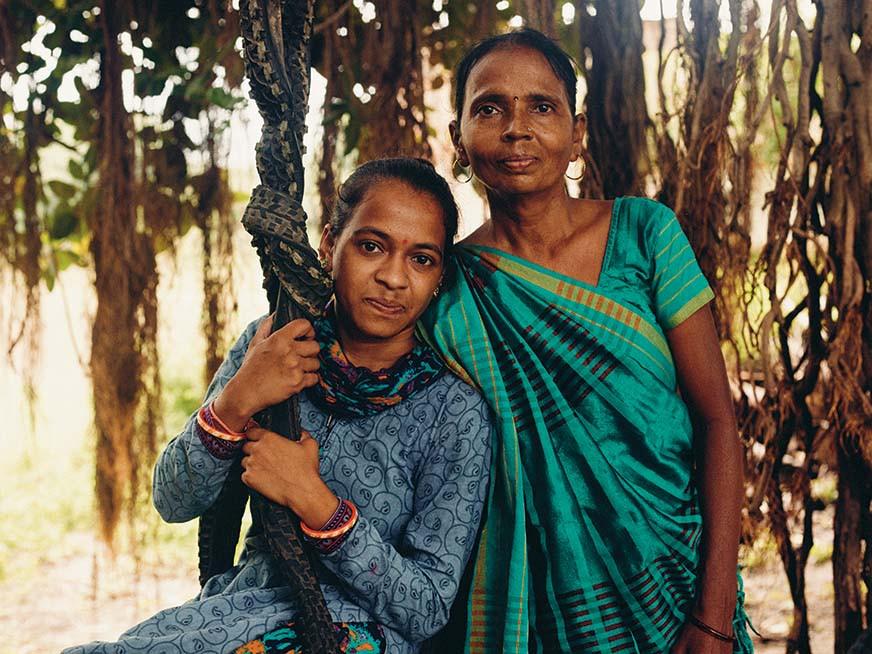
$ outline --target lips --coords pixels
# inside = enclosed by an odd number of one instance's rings
[[[382,298],[367,297],[369,298],[364,298],[364,302],[379,312],[386,315],[393,316],[401,314],[405,312],[405,306],[401,304]]]
[[[536,161],[536,158],[532,156],[523,154],[519,154],[501,158],[499,162],[501,166],[513,172],[523,172]]]

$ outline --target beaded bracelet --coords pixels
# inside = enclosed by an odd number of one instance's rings
[[[717,630],[712,627],[691,614],[688,614],[687,618],[689,622],[704,633],[724,642],[733,642],[733,637]]]

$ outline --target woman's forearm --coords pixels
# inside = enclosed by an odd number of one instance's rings
[[[742,450],[733,419],[711,420],[699,429],[696,451],[697,475],[703,530],[701,556],[701,572],[694,612],[709,625],[729,633],[736,601],[736,569],[738,558],[738,547],[741,534],[741,511],[743,491]]]

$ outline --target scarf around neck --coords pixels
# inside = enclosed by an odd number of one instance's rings
[[[321,409],[340,418],[351,419],[371,416],[395,405],[436,379],[444,370],[444,363],[430,347],[418,342],[411,351],[399,358],[393,366],[376,371],[354,365],[349,361],[338,340],[332,302],[313,324],[320,347],[319,360],[320,364],[319,383],[309,389],[309,396]]]

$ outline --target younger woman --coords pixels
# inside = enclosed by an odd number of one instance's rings
[[[344,652],[413,653],[444,625],[475,538],[485,496],[489,458],[489,421],[486,406],[476,391],[446,370],[436,354],[414,338],[416,321],[440,287],[445,257],[457,227],[457,210],[446,183],[426,161],[411,159],[391,159],[364,163],[340,188],[332,221],[323,233],[320,251],[334,279],[335,299],[315,325],[299,319],[270,335],[270,319],[250,324],[232,349],[208,389],[203,407],[161,454],[154,475],[154,504],[166,521],[181,522],[197,517],[215,501],[233,459],[242,456],[243,480],[252,489],[296,512],[318,557],[317,573]],[[118,643],[96,643],[68,650],[69,654],[188,652],[294,652],[298,646],[294,607],[277,566],[261,539],[250,534],[237,567],[208,581],[197,599],[158,614],[127,631]],[[297,443],[247,423],[257,411],[298,393],[304,438]]]

